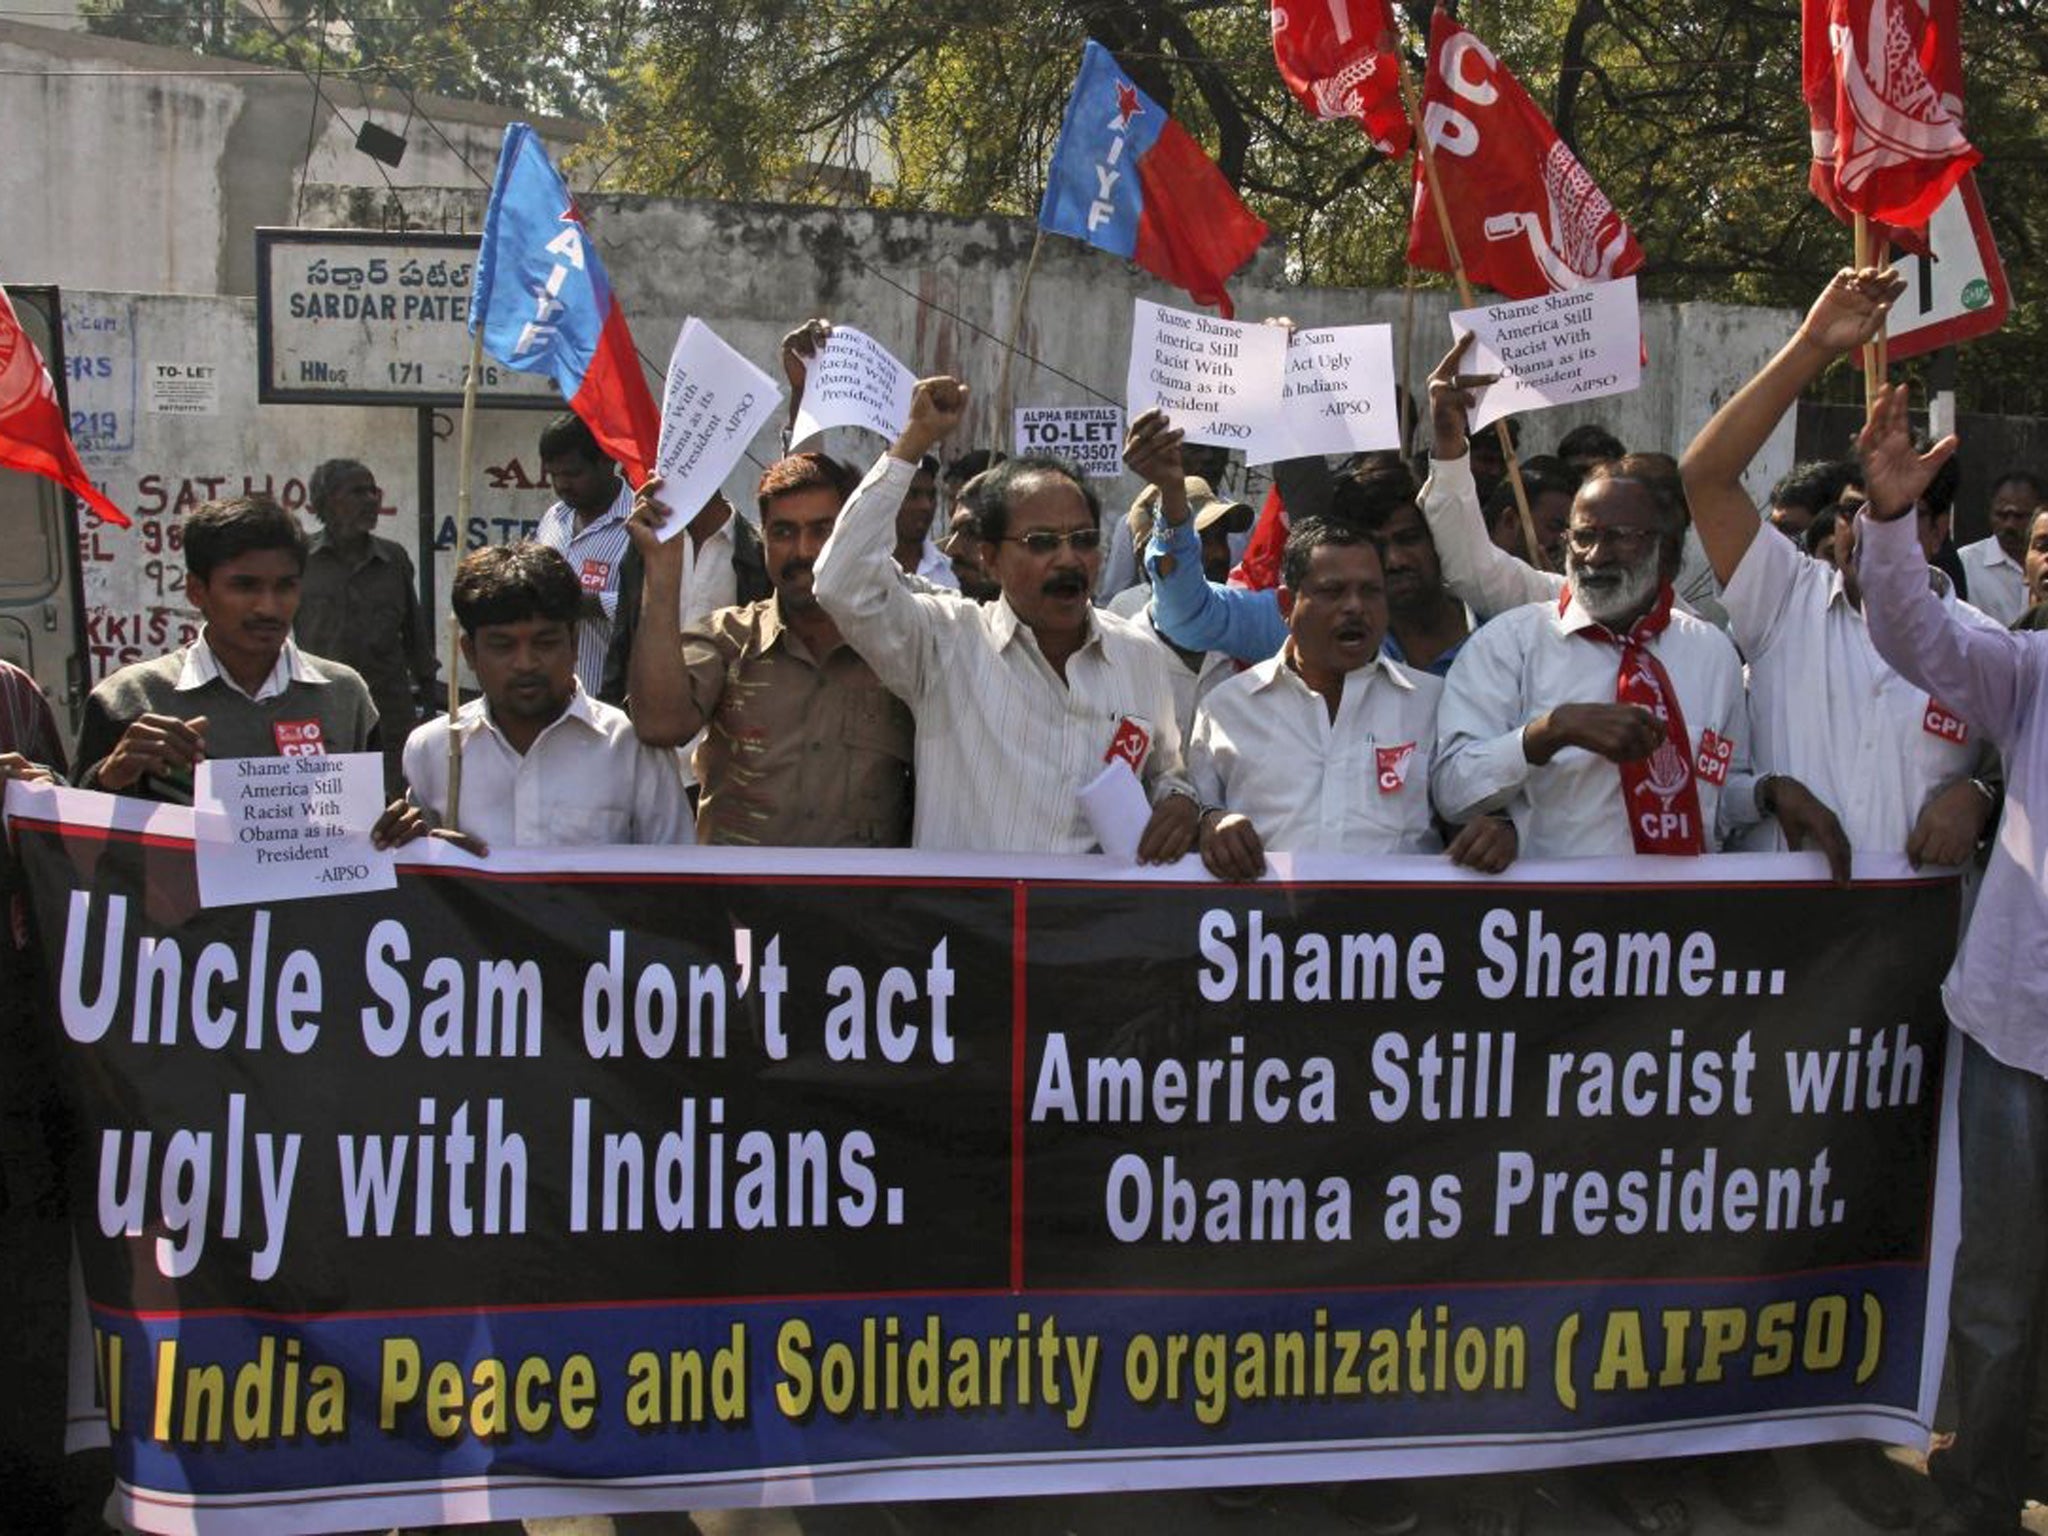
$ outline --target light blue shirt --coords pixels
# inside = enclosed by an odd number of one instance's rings
[[[1199,538],[1192,516],[1176,526],[1157,520],[1145,557],[1152,591],[1151,604],[1154,626],[1173,643],[1191,652],[1221,651],[1237,660],[1255,663],[1275,655],[1289,636],[1275,591],[1232,588],[1209,583],[1203,571]],[[1161,564],[1171,555],[1171,571]]]

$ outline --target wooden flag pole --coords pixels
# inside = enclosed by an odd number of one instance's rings
[[[1423,120],[1419,96],[1404,59],[1400,71],[1401,87],[1415,137],[1416,151],[1421,157],[1427,187],[1464,308],[1476,307],[1474,297],[1439,182],[1434,154]],[[1494,425],[1512,488],[1530,562],[1539,571],[1545,567],[1535,529],[1526,487],[1522,479],[1515,451],[1504,420],[1496,420]]]
[[[1412,404],[1416,401],[1412,389],[1416,311],[1417,269],[1412,265],[1405,265],[1402,338],[1399,365],[1401,387]],[[1413,423],[1400,420],[1401,448],[1404,461],[1413,449]],[[1397,418],[1401,414],[1399,397],[1397,396]],[[1419,406],[1415,411],[1419,418]]]
[[[1882,319],[1877,335],[1863,347],[1866,410],[1873,406],[1888,377],[1887,319]],[[1866,215],[1860,212],[1854,215],[1854,261],[1859,269],[1883,265],[1887,259],[1889,242],[1876,240]]]
[[[1045,239],[1045,228],[1039,225],[1015,301],[1011,323],[1001,362],[995,399],[994,448],[999,452],[1009,452],[1005,445],[1011,434],[1010,422],[1012,407],[1012,367],[1025,315],[1029,292]]]
[[[458,722],[460,702],[460,622],[451,609],[448,630],[448,753],[445,827],[452,832],[460,829],[459,815],[463,754]],[[477,388],[483,360],[482,332],[480,324],[472,331],[472,347],[465,382],[459,437],[458,491],[456,528],[468,528],[472,502],[472,447]]]

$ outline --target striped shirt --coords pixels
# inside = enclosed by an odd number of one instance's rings
[[[603,618],[587,617],[578,620],[577,676],[587,694],[595,698],[599,692],[618,599],[617,586],[619,571],[630,542],[626,526],[634,506],[634,492],[622,477],[612,507],[578,530],[575,511],[562,502],[553,503],[541,520],[534,535],[536,541],[563,554],[582,582],[585,591],[599,597]]]
[[[850,498],[815,569],[815,591],[841,631],[888,689],[909,704],[916,721],[913,845],[918,848],[1061,853],[1093,852],[1097,842],[1076,796],[1097,775],[1126,720],[1150,736],[1139,774],[1154,805],[1171,792],[1192,793],[1184,768],[1167,653],[1125,621],[1095,610],[1089,615],[1089,638],[1067,662],[1063,682],[1006,599],[982,605],[953,593],[912,590],[893,558],[894,517],[914,473],[913,465],[885,455]]]

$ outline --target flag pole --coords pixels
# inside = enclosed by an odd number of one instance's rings
[[[1888,378],[1887,317],[1881,317],[1878,334],[1862,348],[1865,378],[1866,410],[1875,403],[1878,393]],[[1855,262],[1859,269],[1882,265],[1887,257],[1889,241],[1878,241],[1866,214],[1859,212],[1854,215]]]
[[[1417,269],[1409,263],[1405,268],[1402,339],[1399,365],[1401,386],[1412,405],[1413,356],[1416,316]],[[1413,431],[1410,423],[1396,420],[1402,436],[1401,448],[1404,460],[1413,449]],[[1400,401],[1397,396],[1397,419],[1400,415]],[[1419,419],[1419,405],[1415,413]]]
[[[451,548],[460,549],[460,530],[468,528],[472,502],[472,445],[478,381],[483,359],[482,327],[480,323],[472,330],[472,346],[465,380],[459,438],[458,490],[456,527],[459,533]],[[460,700],[460,621],[451,609],[448,628],[448,752],[445,827],[452,832],[458,830],[463,755],[458,723]]]
[[[1442,192],[1433,151],[1423,119],[1419,97],[1405,60],[1400,61],[1401,88],[1415,138],[1416,152],[1422,159],[1426,184],[1464,308],[1475,307],[1474,296]],[[1496,420],[1494,426],[1512,487],[1519,520],[1531,564],[1540,570],[1545,567],[1534,525],[1526,487],[1522,479],[1515,451],[1504,420]]]
[[[1012,401],[1012,367],[1025,315],[1029,292],[1045,239],[1045,228],[1041,223],[1038,227],[1016,298],[1009,331],[1000,365],[995,401],[994,448],[999,452],[1005,452],[1004,444],[1009,436]]]

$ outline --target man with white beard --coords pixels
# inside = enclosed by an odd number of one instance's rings
[[[1565,534],[1568,585],[1557,599],[1509,610],[1469,639],[1447,679],[1431,782],[1438,813],[1455,823],[1489,811],[1506,811],[1517,825],[1523,856],[1531,858],[1624,854],[1695,855],[1713,851],[1732,827],[1756,821],[1759,811],[1777,814],[1794,848],[1831,818],[1795,780],[1771,778],[1761,807],[1748,768],[1747,722],[1740,660],[1731,642],[1711,625],[1674,608],[1671,581],[1680,559],[1687,517],[1666,475],[1630,456],[1594,467],[1575,499]]]

